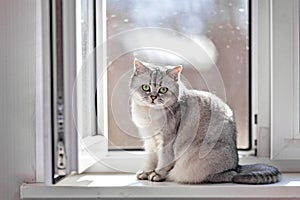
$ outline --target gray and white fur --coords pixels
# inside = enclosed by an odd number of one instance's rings
[[[131,113],[132,119],[144,141],[144,146],[148,156],[145,168],[137,173],[137,178],[141,180],[149,180],[154,182],[167,180],[182,183],[194,184],[208,182],[218,183],[223,182],[230,182],[252,184],[265,184],[278,182],[280,179],[280,172],[274,167],[262,164],[247,165],[243,166],[238,165],[238,156],[236,144],[236,126],[233,113],[229,106],[216,96],[208,92],[187,89],[180,80],[180,74],[183,66],[164,66],[143,62],[135,59],[134,64],[134,71],[130,81],[131,101]]]

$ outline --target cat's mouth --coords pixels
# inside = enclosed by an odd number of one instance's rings
[[[157,100],[151,100],[149,103],[151,107],[159,108],[164,105],[162,102],[156,99]]]
[[[152,101],[151,102],[150,101],[148,105],[151,107],[157,107],[157,103],[156,103]]]

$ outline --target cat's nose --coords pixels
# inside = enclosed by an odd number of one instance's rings
[[[156,95],[152,95],[149,97],[153,100],[154,100],[158,97]]]

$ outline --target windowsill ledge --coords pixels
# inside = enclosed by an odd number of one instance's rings
[[[165,182],[155,183],[147,181],[136,181],[134,174],[88,174],[72,175],[64,179],[54,186],[47,186],[43,184],[23,184],[21,187],[21,198],[25,199],[38,198],[36,199],[51,198],[119,198],[170,198],[174,197],[179,198],[234,198],[251,198],[255,199],[262,198],[268,198],[272,199],[277,198],[300,198],[300,173],[288,173],[284,174],[281,182],[269,185],[251,185],[233,184],[229,183],[225,184],[213,184],[191,185],[175,184],[177,183]]]

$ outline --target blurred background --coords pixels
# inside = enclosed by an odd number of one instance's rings
[[[249,120],[250,116],[249,105],[250,94],[249,85],[250,76],[249,21],[249,0],[243,0],[143,0],[109,0],[107,4],[107,38],[114,38],[107,44],[108,58],[108,122],[110,149],[142,149],[142,142],[138,135],[137,130],[131,120],[129,113],[129,97],[128,84],[133,68],[133,59],[136,57],[146,62],[177,65],[182,64],[184,68],[182,74],[184,81],[188,87],[200,90],[206,90],[218,94],[218,91],[211,90],[215,87],[208,80],[213,80],[215,77],[207,77],[210,70],[217,67],[223,81],[225,90],[225,96],[220,97],[227,102],[234,111],[238,130],[238,147],[243,150],[249,146]],[[166,44],[170,44],[170,49],[174,51],[166,51],[165,49],[137,48],[160,40]],[[145,31],[149,27],[167,29],[158,34]],[[188,44],[192,41],[201,48],[194,48]],[[139,31],[133,31],[130,38],[130,31],[145,28],[143,32]],[[216,90],[223,90],[218,85]],[[168,31],[175,33],[168,35]],[[118,52],[127,52],[122,55]]]

